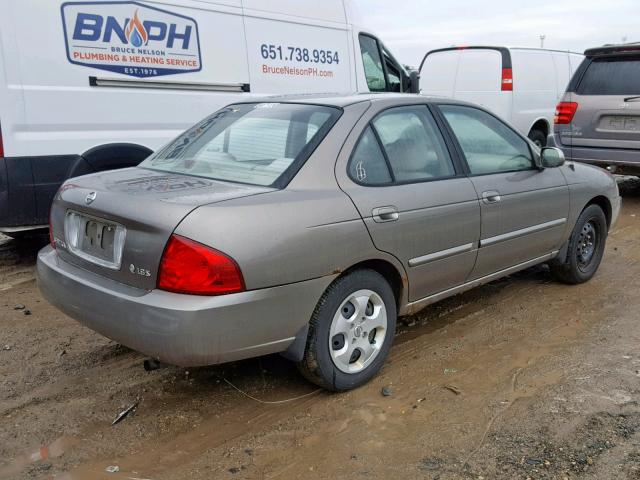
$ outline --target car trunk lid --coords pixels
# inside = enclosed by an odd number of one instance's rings
[[[253,186],[138,168],[132,168],[90,175],[69,181],[61,189],[52,210],[52,223],[56,247],[61,258],[80,267],[128,285],[146,290],[155,289],[160,260],[168,239],[179,223],[198,206],[274,191],[269,187]]]

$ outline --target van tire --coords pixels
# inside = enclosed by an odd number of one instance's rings
[[[608,231],[607,221],[603,210],[597,205],[592,204],[586,207],[579,217],[569,239],[566,256],[562,262],[552,261],[549,265],[551,274],[558,281],[569,284],[579,284],[590,280],[596,272],[603,257]],[[588,252],[588,261],[584,261]],[[593,248],[590,251],[590,244]]]
[[[303,360],[297,363],[297,367],[303,376],[313,383],[330,391],[346,391],[363,385],[374,377],[385,362],[394,339],[397,313],[396,301],[391,287],[382,275],[371,269],[359,269],[348,273],[334,281],[322,295],[312,315]],[[342,346],[336,347],[331,335],[332,329],[340,314],[353,320],[347,324],[355,327],[352,331],[347,327],[348,337],[354,336],[353,340],[370,342],[374,346],[379,332],[384,334],[378,350],[367,365],[364,351],[369,348],[369,344],[365,344],[365,350],[359,350],[351,338],[342,337]],[[355,309],[347,314],[342,313],[350,303],[350,296],[360,292],[371,292],[378,303],[377,307],[371,306],[371,313],[368,314],[371,301],[366,303],[365,311]],[[379,308],[381,312],[383,306],[386,317],[386,326],[383,330],[367,331],[365,316],[360,320],[359,312],[368,317],[376,316],[374,308]],[[337,350],[346,347],[345,354],[354,349],[350,359],[341,363],[335,356]],[[365,360],[361,370],[357,370],[361,354]],[[356,368],[355,372],[345,372],[344,367]],[[356,324],[361,321],[365,328],[361,328]],[[356,339],[357,331],[363,334]],[[356,352],[356,360],[350,361]]]
[[[544,132],[538,129],[533,129],[529,132],[528,137],[529,139],[541,148],[545,147],[547,144],[547,137]]]

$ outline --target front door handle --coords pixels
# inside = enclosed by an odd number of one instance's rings
[[[399,217],[398,209],[394,206],[385,206],[383,207],[377,207],[372,210],[372,215],[374,222],[379,223],[397,221]]]
[[[492,204],[497,203],[501,201],[501,197],[498,191],[486,191],[482,193],[482,199],[484,203],[488,204]]]

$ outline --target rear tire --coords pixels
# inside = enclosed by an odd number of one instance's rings
[[[547,142],[547,137],[543,131],[536,129],[534,129],[529,132],[528,137],[528,138],[532,141],[540,148],[542,148],[546,146]]]
[[[552,274],[559,281],[569,284],[579,284],[590,280],[596,272],[601,262],[604,252],[608,230],[605,214],[598,205],[590,205],[583,210],[577,221],[569,240],[566,258],[561,262],[551,262],[549,266]]]
[[[355,388],[367,382],[377,374],[386,359],[394,339],[397,313],[394,294],[388,282],[376,271],[364,269],[353,271],[339,278],[331,284],[321,297],[310,320],[308,336],[303,359],[297,365],[299,370],[308,380],[330,391],[343,391]]]

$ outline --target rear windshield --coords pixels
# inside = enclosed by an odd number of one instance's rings
[[[640,95],[640,57],[632,57],[634,58],[616,59],[594,59],[587,68],[581,80],[576,93],[583,95]]]
[[[163,149],[140,164],[143,168],[199,176],[214,179],[255,185],[281,187],[285,186],[313,151],[339,117],[341,110],[330,107],[312,105],[277,103],[234,104],[217,112],[185,132]]]

